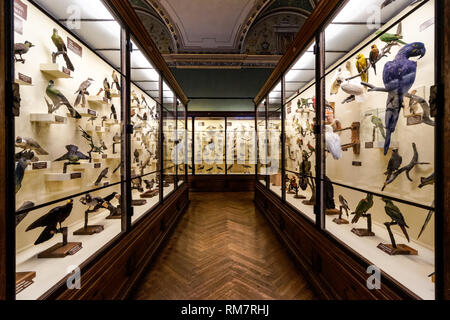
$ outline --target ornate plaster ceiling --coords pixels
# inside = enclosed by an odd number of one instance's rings
[[[131,0],[139,16],[170,64],[177,66],[193,67],[197,65],[207,67],[221,64],[228,67],[245,66],[267,67],[274,66],[290,42],[311,13],[319,0]],[[253,58],[249,59],[246,55],[272,56],[277,58],[264,59],[255,64]],[[229,59],[223,54],[236,55],[242,55],[242,61],[237,62],[235,57]],[[211,55],[221,55],[211,61]],[[196,64],[195,59],[196,53],[200,61]],[[204,54],[209,54],[206,62]]]

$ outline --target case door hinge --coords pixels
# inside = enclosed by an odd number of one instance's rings
[[[126,124],[126,133],[129,134],[133,134],[134,132],[134,128],[132,124],[128,124],[127,126]]]
[[[315,55],[318,55],[320,50],[320,48],[318,44],[316,44],[315,46],[314,44],[314,49],[313,50]]]

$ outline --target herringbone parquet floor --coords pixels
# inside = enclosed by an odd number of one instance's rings
[[[135,290],[132,298],[140,300],[184,300],[188,299],[199,300],[259,300],[275,299],[290,300],[308,300],[316,298],[304,278],[297,270],[287,252],[276,237],[268,223],[262,215],[255,210],[252,193],[192,193],[190,207],[179,223],[170,239],[150,267],[147,274],[142,278],[141,286]]]

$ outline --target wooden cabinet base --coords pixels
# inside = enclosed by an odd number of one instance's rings
[[[77,242],[71,243],[70,242],[66,244],[60,243],[59,243],[42,252],[38,254],[38,258],[63,258],[67,256],[68,255],[73,255],[82,249],[82,243]]]
[[[105,228],[101,225],[93,225],[91,226],[87,226],[85,229],[84,227],[74,232],[73,231],[73,235],[91,235],[99,233],[103,231],[104,229]]]
[[[418,255],[418,251],[406,245],[402,244],[397,245],[397,248],[395,248],[390,244],[384,244],[380,243],[377,247],[381,250],[390,255]]]
[[[189,204],[188,185],[184,183],[159,205],[137,222],[128,233],[119,236],[102,251],[84,264],[80,266],[83,277],[83,284],[81,290],[69,290],[65,285],[66,279],[62,279],[58,284],[39,299],[62,300],[117,300],[126,299],[144,271],[164,241],[170,234],[179,218],[185,211]]]
[[[350,231],[352,232],[360,237],[370,237],[375,236],[375,233],[372,232],[367,229],[362,229],[354,228]]]
[[[372,264],[354,251],[325,231],[320,229],[316,225],[287,203],[283,203],[281,199],[258,182],[255,189],[255,203],[258,209],[258,214],[263,214],[271,225],[294,259],[296,264],[308,280],[320,298],[328,300],[389,300],[420,299],[416,295],[382,272],[381,277],[382,286],[380,290],[371,290],[367,288],[367,268]]]
[[[36,272],[17,272],[16,275],[16,294],[20,293],[22,291],[34,283],[33,280],[36,276]]]
[[[253,192],[255,187],[255,175],[197,175],[193,176],[189,176],[189,181],[190,191],[195,192]]]
[[[342,219],[336,218],[332,220],[334,221],[333,222],[339,225],[345,224],[349,224],[349,221],[345,219]]]

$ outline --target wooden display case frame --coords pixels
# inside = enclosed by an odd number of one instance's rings
[[[115,185],[121,184],[121,207],[125,209],[121,219],[122,232],[80,266],[83,273],[83,288],[75,292],[66,288],[63,278],[47,292],[43,293],[39,299],[92,299],[113,295],[113,299],[124,299],[127,295],[154,254],[162,243],[166,239],[177,220],[189,205],[188,188],[187,183],[178,183],[178,175],[175,179],[175,189],[168,195],[163,195],[163,183],[159,189],[160,199],[159,204],[148,210],[136,223],[132,225],[133,208],[131,204],[131,136],[133,132],[130,119],[131,101],[131,67],[130,58],[131,36],[139,46],[142,52],[152,63],[160,75],[159,88],[159,98],[156,102],[159,114],[164,106],[162,98],[162,81],[166,82],[174,91],[174,101],[179,101],[184,108],[184,119],[186,124],[186,117],[188,100],[132,6],[128,1],[114,0],[102,0],[121,26],[121,66],[120,70],[110,66],[120,74],[122,86],[121,99],[122,121],[121,125],[125,136],[120,148],[123,155],[123,179],[118,183],[95,189],[97,191]],[[0,6],[0,41],[2,48],[0,55],[0,98],[0,171],[0,230],[0,300],[16,300],[15,219],[15,204],[14,181],[15,119],[12,113],[12,87],[15,77],[13,58],[14,22],[14,0],[6,0]],[[31,4],[34,5],[80,43],[89,48],[87,44],[67,28],[61,21],[57,21],[31,0]],[[98,277],[107,277],[114,273],[114,281],[106,280],[101,285],[98,281]],[[163,169],[160,164],[157,171],[149,174],[163,174]],[[59,199],[50,203],[37,206],[33,210],[65,199]],[[162,146],[162,135],[160,133],[158,146]],[[183,178],[179,180],[187,181],[187,169]],[[89,192],[84,192],[71,197],[77,197]],[[159,124],[162,131],[162,116]],[[108,267],[114,272],[105,272]],[[110,65],[103,57],[96,55]]]
[[[355,289],[362,283],[354,276],[342,277],[341,281],[336,280],[341,273],[321,272],[321,266],[328,264],[336,265],[336,269],[343,267],[355,274],[360,274],[363,267],[368,265],[365,259],[332,236],[325,229],[325,202],[322,193],[324,183],[325,161],[323,157],[317,157],[315,174],[317,203],[314,209],[316,221],[311,222],[286,201],[286,190],[283,186],[281,198],[270,190],[268,178],[265,184],[257,181],[255,201],[259,209],[263,212],[295,258],[319,294],[325,299],[420,299],[417,295],[384,273],[382,282],[386,289],[378,293],[368,292],[367,288]],[[435,83],[438,89],[437,104],[442,107],[436,117],[435,138],[435,168],[436,174],[435,193],[436,199],[435,214],[435,300],[450,299],[450,217],[450,145],[446,142],[450,137],[450,122],[447,115],[450,111],[450,80],[449,76],[450,32],[450,2],[442,0],[436,0],[435,12],[436,22],[435,26],[436,76]],[[305,52],[312,41],[316,41],[316,66],[315,70],[316,88],[316,113],[321,116],[316,117],[315,132],[320,138],[316,139],[316,150],[321,154],[325,147],[324,129],[321,123],[325,116],[325,49],[324,28],[348,1],[331,0],[320,2],[270,76],[254,100],[256,113],[263,100],[267,101],[270,91],[281,81],[282,89],[282,106],[286,104],[284,76],[299,56]],[[285,109],[283,106],[282,117],[282,137],[285,133]],[[282,182],[286,173],[284,162],[282,160]],[[354,295],[344,294],[350,290],[360,292]],[[363,193],[363,189],[343,186]],[[311,255],[304,252],[306,248],[313,249]],[[282,152],[284,160],[285,147],[283,142]],[[403,200],[405,204],[417,205]],[[288,220],[293,224],[288,228]],[[309,241],[302,239],[308,235]],[[266,103],[266,122],[268,116]],[[288,235],[286,229],[291,229]]]

